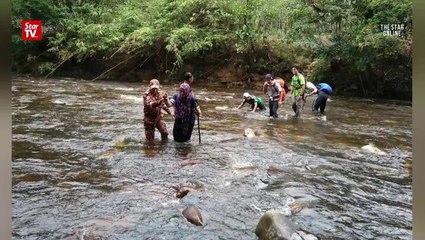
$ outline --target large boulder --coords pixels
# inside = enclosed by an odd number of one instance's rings
[[[287,218],[282,213],[272,210],[267,212],[261,217],[259,222],[256,228],[255,233],[259,238],[261,240],[318,240],[318,238],[312,234],[303,231],[299,229],[299,227],[294,224]]]
[[[267,211],[260,219],[259,223],[258,223],[256,228],[255,233],[259,238],[261,240],[271,240],[275,239],[282,240],[289,240],[292,234],[296,232],[299,229],[291,222],[281,213],[274,211]]]

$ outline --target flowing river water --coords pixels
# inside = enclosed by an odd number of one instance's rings
[[[241,110],[235,108],[242,99],[243,89],[194,86],[194,93],[199,99],[203,112],[200,123],[202,142],[198,144],[198,134],[196,126],[190,143],[179,144],[172,140],[173,119],[168,114],[164,118],[170,133],[169,140],[163,143],[157,131],[154,145],[145,143],[143,123],[143,104],[139,94],[147,87],[139,83],[93,82],[69,79],[45,79],[15,78],[12,85],[13,155],[12,169],[13,173],[12,211],[13,239],[257,239],[254,230],[262,214],[271,209],[282,212],[298,225],[324,239],[412,239],[412,178],[411,174],[412,136],[411,105],[333,96],[328,103],[326,119],[313,116],[310,111],[312,98],[308,100],[301,119],[292,118],[293,113],[288,102],[279,108],[280,119],[270,119],[264,114],[246,112],[248,106]],[[206,225],[200,227],[189,224],[180,212],[190,203],[200,208]],[[171,185],[190,184],[203,189],[178,200]],[[360,147],[372,143],[388,154],[380,155],[362,151]],[[253,138],[243,137],[245,128],[252,128],[258,135]],[[177,84],[164,84],[170,96],[177,89]],[[182,166],[186,160],[199,160],[199,164]],[[252,90],[251,93],[263,97],[262,93]]]

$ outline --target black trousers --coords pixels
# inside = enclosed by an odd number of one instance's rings
[[[328,94],[325,93],[321,91],[319,91],[318,97],[316,99],[313,106],[313,112],[318,112],[320,108],[320,113],[322,113],[323,114],[325,110],[327,99],[328,101]]]
[[[271,117],[277,118],[278,116],[277,109],[278,111],[278,100],[269,100],[270,118]]]

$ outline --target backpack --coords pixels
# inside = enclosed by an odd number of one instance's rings
[[[286,83],[283,79],[279,79],[279,81],[278,81],[283,91],[284,90],[286,94],[289,90],[289,87],[287,85],[287,81]]]

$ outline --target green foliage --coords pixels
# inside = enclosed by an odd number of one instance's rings
[[[294,63],[313,70],[312,77],[319,81],[327,79],[339,79],[334,84],[350,85],[357,84],[359,76],[372,83],[394,84],[398,81],[404,83],[411,81],[411,38],[412,2],[408,0],[393,1],[389,0],[223,0],[97,0],[93,1],[45,0],[34,1],[12,0],[13,17],[11,22],[13,30],[12,42],[15,71],[32,71],[38,74],[53,71],[67,61],[75,62],[94,60],[107,66],[133,55],[140,59],[147,59],[152,56],[151,64],[163,72],[176,72],[183,64],[192,60],[211,61],[203,64],[226,64],[223,59],[239,64],[245,72],[283,71]],[[24,42],[20,40],[20,23],[21,19],[42,19],[45,31],[42,42]],[[407,30],[401,37],[383,36],[376,27],[382,24],[406,24]],[[344,72],[354,76],[345,77]]]
[[[54,69],[55,66],[56,65],[50,62],[44,62],[40,64],[37,67],[37,72],[40,74],[46,74]]]
[[[323,82],[327,82],[328,80],[325,73],[327,73],[330,71],[331,65],[330,67],[330,62],[325,59],[320,59],[312,63],[313,73],[313,74],[310,79],[313,82],[318,83]]]
[[[406,23],[410,23],[412,16],[412,0],[400,0],[396,1],[388,0],[373,0],[369,2],[369,7],[373,12],[373,17],[369,21],[373,24],[393,24]]]

